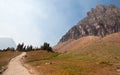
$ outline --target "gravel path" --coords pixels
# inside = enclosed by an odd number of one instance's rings
[[[10,61],[8,65],[8,69],[4,72],[3,71],[3,75],[31,75],[28,70],[24,67],[20,60],[26,55],[26,52],[23,52],[22,54],[14,58]]]

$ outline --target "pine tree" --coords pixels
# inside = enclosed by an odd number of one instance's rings
[[[49,52],[53,52],[52,49],[52,47],[50,47],[50,44],[46,42],[41,46],[40,50],[41,49],[42,50],[47,50]]]

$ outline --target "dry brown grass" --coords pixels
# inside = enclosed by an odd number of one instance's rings
[[[5,52],[0,52],[0,69],[2,69],[2,67],[7,65],[10,60],[14,57],[20,54],[20,52],[7,51]]]
[[[68,43],[62,47],[57,51],[61,52],[65,52],[69,50],[73,50],[85,48],[85,47],[94,42],[97,40],[100,41],[100,38],[99,37],[91,36],[87,36],[89,37],[84,37],[77,40],[75,40],[71,42]]]
[[[27,52],[27,57],[25,62],[27,63],[28,61],[28,63],[31,62],[37,62],[37,61],[51,59],[53,57],[54,57],[58,55],[58,53],[54,53],[45,51],[44,50],[40,50],[38,51],[33,51]]]
[[[111,68],[112,66],[113,65],[106,64],[102,63],[104,64],[100,64],[95,62],[85,61],[73,59],[72,58],[70,59],[65,58],[61,57],[61,54],[55,53],[49,53],[45,51],[30,51],[32,52],[28,52],[27,55],[26,60],[26,64],[28,64],[32,66],[34,68],[39,72],[39,75],[102,75],[100,74],[105,75],[116,75],[115,71]],[[49,64],[46,64],[47,63]]]
[[[30,65],[36,69],[39,73],[39,75],[117,75],[116,71],[115,70],[114,63],[120,64],[120,33],[116,33],[107,36],[103,38],[92,36],[84,37],[80,39],[72,41],[67,42],[62,45],[59,46],[62,47],[58,50],[61,50],[59,51],[64,53],[50,53],[49,53],[45,51],[32,51],[27,53],[26,63]]]
[[[114,33],[116,34],[112,34],[107,36],[103,38],[91,36],[81,38],[72,42],[71,42],[60,49],[60,51],[64,52],[63,53],[61,56],[67,55],[71,57],[71,56],[76,59],[88,60],[107,61],[105,60],[110,61],[120,61],[120,33]]]
[[[87,46],[91,46],[92,47],[88,49],[91,50],[94,48],[98,48],[98,51],[100,46],[103,47],[102,50],[103,48],[104,50],[104,47],[108,47],[109,49],[109,46],[104,46],[108,44],[114,45],[112,47],[114,46],[118,48],[120,48],[119,44],[120,46],[120,33],[113,33],[115,34],[107,35],[107,36],[103,38],[94,36],[88,36],[81,38],[77,40],[71,41],[69,43],[63,44],[65,45],[58,49],[60,50],[57,51],[62,52],[66,52],[72,50],[83,50],[87,49]],[[62,44],[61,42],[60,44]],[[58,45],[59,47],[59,44]]]

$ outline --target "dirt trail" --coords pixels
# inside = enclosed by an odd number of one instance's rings
[[[33,75],[31,74],[30,74],[28,70],[24,67],[20,60],[26,55],[26,52],[23,52],[22,54],[14,58],[10,61],[8,65],[8,69],[4,72],[3,73],[2,75]]]

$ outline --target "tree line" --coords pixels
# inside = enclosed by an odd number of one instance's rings
[[[44,50],[49,52],[53,52],[52,48],[49,43],[45,42],[44,43],[42,46],[34,48],[33,47],[32,45],[25,45],[24,43],[20,44],[20,42],[17,46],[16,49],[14,48],[7,47],[9,48],[1,50],[0,51],[15,51],[26,52],[31,51]]]

